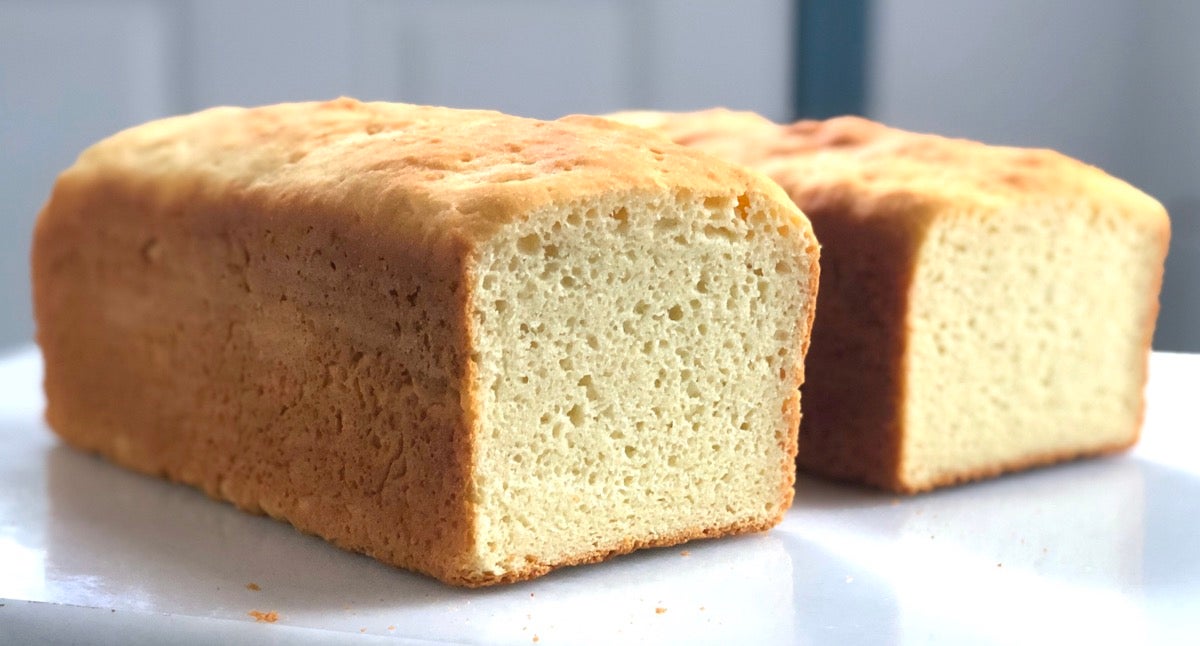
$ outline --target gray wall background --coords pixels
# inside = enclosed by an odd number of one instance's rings
[[[1155,196],[1168,208],[1172,222],[1172,237],[1154,346],[1161,350],[1200,351],[1200,37],[1200,2],[1181,0],[1134,2],[1127,0],[876,0],[869,30],[868,114],[901,127],[973,138],[993,143],[1054,148],[1098,166]]]
[[[364,99],[492,108],[527,116],[551,118],[574,112],[602,112],[635,106],[683,110],[721,104],[758,111],[779,120],[790,118],[788,66],[792,25],[790,0],[592,0],[453,0],[0,0],[0,349],[32,341],[28,254],[33,221],[56,177],[84,147],[113,132],[153,118],[223,104],[247,105],[350,96]]]
[[[30,342],[33,330],[29,304],[28,249],[32,223],[56,176],[85,146],[114,131],[152,118],[220,104],[253,104],[338,96],[492,108],[537,117],[638,107],[688,109],[719,105],[756,110],[778,120],[790,119],[792,4],[789,0],[449,0],[95,0],[0,0],[0,348]],[[1051,147],[1096,164],[1146,190],[1168,205],[1174,231],[1155,348],[1200,351],[1200,38],[1200,2],[1173,0],[1139,3],[1117,0],[875,0],[870,22],[866,113],[895,125],[1009,144]]]

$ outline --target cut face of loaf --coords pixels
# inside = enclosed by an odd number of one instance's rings
[[[669,138],[761,170],[779,182],[811,220],[822,247],[821,303],[808,359],[798,463],[812,472],[911,493],[1037,465],[1124,449],[1136,441],[1141,423],[1146,367],[1169,233],[1168,217],[1158,202],[1103,172],[1050,151],[1007,148],[904,132],[853,117],[780,126],[752,114],[718,110],[689,114],[627,113],[614,118],[660,131]]]
[[[810,266],[802,247],[779,243],[779,221],[734,196],[676,196],[663,199],[592,199],[506,228],[479,256],[472,309],[480,432],[473,481],[481,570],[505,572],[525,566],[527,559],[554,562],[578,559],[581,543],[601,554],[651,542],[674,541],[701,533],[766,527],[779,519],[791,500],[785,457],[792,442],[786,419],[796,416],[796,402],[787,391],[800,368],[792,342],[807,343],[799,332],[813,302],[808,287]],[[800,299],[786,293],[800,288]]]
[[[344,101],[211,111],[144,125],[97,144],[61,177],[37,224],[33,260],[38,336],[46,361],[47,420],[67,442],[131,468],[188,483],[247,510],[266,513],[352,550],[456,584],[481,585],[531,578],[563,565],[593,561],[642,547],[767,528],[778,522],[791,501],[803,355],[814,312],[818,251],[807,220],[770,180],[636,130],[585,117],[543,123],[493,113]]]

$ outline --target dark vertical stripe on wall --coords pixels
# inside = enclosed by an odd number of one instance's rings
[[[871,0],[796,0],[797,5],[793,15],[796,22],[794,46],[795,83],[794,88],[794,107],[797,118],[823,118],[844,114],[861,114],[864,109],[865,98],[867,22]]]

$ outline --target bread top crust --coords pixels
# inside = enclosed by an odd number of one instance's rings
[[[614,120],[655,130],[675,142],[700,149],[764,172],[784,186],[805,211],[818,211],[833,204],[864,217],[879,216],[927,215],[947,209],[991,212],[1014,203],[1057,199],[1092,205],[1096,210],[1115,208],[1158,225],[1166,225],[1165,209],[1150,196],[1097,168],[1051,150],[988,145],[974,141],[904,131],[852,115],[823,120],[804,120],[788,125],[778,125],[754,113],[713,109],[689,113],[629,112],[610,115]]]
[[[502,225],[547,206],[615,192],[661,192],[672,188],[726,196],[734,189],[762,196],[784,207],[773,211],[808,228],[807,222],[775,184],[761,175],[637,129],[593,117],[572,116],[553,121],[539,121],[492,112],[388,103],[365,103],[345,98],[325,102],[283,104],[254,108],[222,107],[155,121],[120,132],[90,147],[60,178],[56,191],[80,181],[106,181],[166,210],[201,199],[218,203],[244,198],[272,211],[286,211],[288,203],[319,206],[433,248],[449,242],[472,244]]]

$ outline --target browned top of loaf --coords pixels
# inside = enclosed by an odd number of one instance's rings
[[[843,201],[860,213],[896,214],[916,211],[933,212],[943,207],[986,212],[1020,201],[1070,200],[1071,204],[1120,209],[1158,219],[1165,213],[1156,201],[1135,188],[1097,168],[1050,150],[987,145],[979,142],[904,131],[859,117],[845,116],[822,121],[804,120],[788,125],[779,125],[753,113],[715,109],[689,113],[631,112],[610,115],[615,120],[656,130],[667,138],[761,170],[783,185],[805,210],[818,208],[830,200]]]
[[[750,191],[789,204],[781,190],[755,172],[736,167],[695,150],[674,145],[644,131],[592,117],[572,116],[553,121],[526,119],[494,112],[388,103],[366,103],[344,98],[327,102],[283,104],[249,109],[226,107],[155,121],[123,131],[89,148],[59,181],[108,180],[162,206],[206,197],[216,202],[240,198],[269,200],[274,207],[292,200],[322,203],[336,212],[375,220],[419,241],[425,236],[475,238],[541,207],[619,190],[648,191],[681,188],[702,193],[729,194],[731,190]]]

